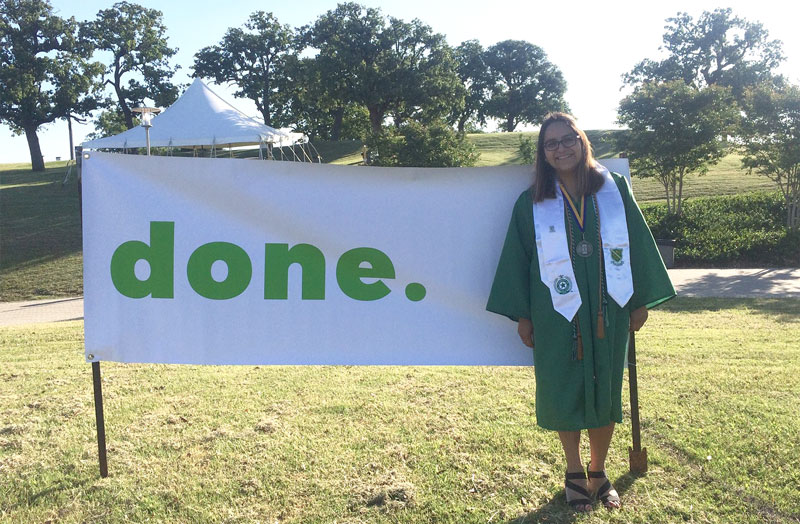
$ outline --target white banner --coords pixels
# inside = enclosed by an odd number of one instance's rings
[[[91,152],[83,162],[85,344],[88,361],[215,364],[532,365],[532,352],[518,340],[515,323],[484,310],[514,202],[531,181],[529,166],[448,169],[355,167],[270,161],[156,157]],[[627,173],[627,161],[604,162],[610,169]]]

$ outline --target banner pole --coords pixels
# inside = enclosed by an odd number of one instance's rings
[[[106,478],[108,474],[106,446],[103,406],[100,366],[100,362],[92,362],[95,410],[96,414],[96,425],[97,431],[98,453],[100,473],[102,478]]]
[[[632,447],[629,447],[629,459],[630,471],[633,473],[645,473],[647,470],[647,452],[646,448],[642,449],[641,445],[639,408],[638,397],[638,387],[636,366],[635,345],[635,336],[634,332],[630,332],[629,338],[628,359],[628,366],[630,389],[631,412],[632,434]]]

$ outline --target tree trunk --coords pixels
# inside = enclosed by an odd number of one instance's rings
[[[458,123],[457,129],[459,134],[463,134],[464,132],[465,125],[468,118],[467,116],[463,116],[459,118]]]
[[[379,108],[381,107],[373,106],[368,106],[369,113],[369,117],[373,135],[374,134],[380,134],[384,117],[384,111]]]
[[[32,125],[25,125],[24,130],[28,144],[31,157],[32,171],[44,171],[45,169],[44,163],[37,134],[37,130],[38,126]]]
[[[131,110],[125,102],[121,97],[119,100],[121,109],[123,113],[127,129],[131,129],[135,126],[133,120],[133,115]]]
[[[679,175],[679,183],[677,197],[677,215],[680,216],[682,211],[682,191],[684,174],[682,171]]]
[[[516,124],[513,117],[508,117],[505,127],[506,132],[513,132],[516,126]]]
[[[333,123],[331,131],[331,140],[336,141],[340,139],[341,132],[343,123],[344,107],[340,107],[332,110],[333,118]]]
[[[667,183],[664,183],[666,201],[668,208],[668,213],[671,213],[671,203],[670,198],[669,187]]]

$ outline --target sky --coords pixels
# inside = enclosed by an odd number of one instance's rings
[[[696,18],[705,10],[730,7],[737,16],[763,24],[772,39],[781,39],[786,60],[778,71],[800,85],[800,32],[797,25],[800,6],[786,0],[734,1],[684,0],[647,3],[640,1],[543,1],[405,0],[401,2],[362,0],[361,5],[380,8],[384,14],[409,21],[417,18],[445,36],[450,45],[455,46],[466,40],[477,39],[485,48],[505,39],[525,40],[541,47],[563,74],[567,83],[566,101],[583,129],[604,129],[617,127],[616,114],[619,102],[627,92],[622,89],[622,76],[645,58],[658,59],[667,18],[684,11]],[[281,23],[296,27],[312,23],[318,16],[335,7],[338,1],[308,0],[301,2],[275,2],[260,0],[231,0],[223,3],[200,0],[137,0],[141,5],[162,10],[170,46],[180,49],[171,62],[181,66],[173,81],[189,84],[194,54],[203,47],[218,44],[228,28],[243,26],[251,13],[258,10],[271,11]],[[69,139],[66,122],[62,121],[41,127],[38,134],[45,162],[69,158]],[[50,0],[58,16],[85,20],[94,19],[98,11],[112,7],[113,0]],[[0,124],[0,163],[31,162],[25,135],[14,136],[7,126]],[[207,82],[218,94],[248,115],[258,116],[255,105],[247,100],[234,98],[230,87]],[[94,128],[73,125],[76,146]]]

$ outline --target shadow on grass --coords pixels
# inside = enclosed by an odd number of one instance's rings
[[[729,274],[724,276],[711,273],[707,273],[685,283],[687,296],[718,296],[732,298],[737,298],[769,296],[792,298],[800,298],[793,284],[796,278],[796,269],[762,269],[754,273],[744,274]]]
[[[84,487],[94,481],[94,479],[80,479],[75,478],[67,480],[59,480],[53,485],[31,495],[29,500],[27,506],[33,506],[37,504],[41,498],[49,502],[48,497],[58,492],[69,491]]]
[[[662,305],[657,309],[678,313],[699,313],[713,311],[738,310],[746,310],[753,313],[767,316],[779,322],[795,322],[800,321],[800,298],[723,298],[719,297],[709,298],[685,297],[679,296]]]
[[[584,515],[575,511],[567,504],[565,492],[562,489],[557,495],[534,512],[531,512],[524,516],[508,521],[507,524],[530,524],[543,522],[565,524],[575,522],[576,520],[584,518]],[[643,475],[628,473],[618,477],[612,483],[622,499],[623,511],[625,503],[624,495],[632,486],[636,480]],[[609,511],[598,501],[593,506],[593,511]]]
[[[49,169],[44,173],[20,173],[16,171],[3,173],[3,185],[0,189],[0,206],[3,210],[3,219],[0,234],[0,247],[2,251],[0,258],[0,268],[11,269],[22,267],[31,262],[40,263],[80,251],[82,247],[78,185],[74,178],[65,185],[60,184],[64,174],[61,169]]]

